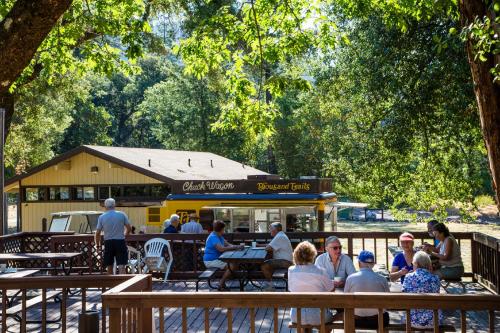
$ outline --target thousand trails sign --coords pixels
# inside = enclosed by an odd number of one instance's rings
[[[197,180],[175,181],[172,185],[172,193],[176,194],[193,193],[315,193],[330,192],[332,189],[332,183],[331,179],[323,178],[319,179],[275,180]]]

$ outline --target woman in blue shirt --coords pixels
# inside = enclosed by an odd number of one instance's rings
[[[226,263],[218,259],[223,252],[238,250],[244,248],[243,246],[239,246],[233,245],[227,242],[222,235],[224,234],[225,224],[223,221],[215,221],[213,225],[213,232],[208,235],[205,246],[205,250],[203,258],[205,266],[209,268],[225,269],[224,274],[220,281],[218,289],[219,291],[228,290],[224,282],[231,276],[231,270],[237,270],[237,266],[232,264],[231,265],[230,270]]]
[[[404,281],[405,275],[412,271],[413,271],[413,264],[412,264],[414,253],[415,255],[414,246],[414,236],[410,233],[406,232],[401,234],[399,238],[400,244],[404,252],[397,254],[393,261],[390,276],[391,281],[395,281],[401,278],[401,283],[405,282]]]

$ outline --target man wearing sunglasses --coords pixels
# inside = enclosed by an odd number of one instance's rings
[[[337,288],[343,288],[346,280],[348,276],[356,272],[356,270],[351,259],[348,255],[342,253],[342,246],[337,236],[331,236],[326,239],[325,244],[326,252],[316,258],[315,265],[321,268],[325,269],[330,278],[334,281],[334,286]]]

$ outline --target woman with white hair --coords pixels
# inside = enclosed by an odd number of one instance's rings
[[[431,272],[432,268],[431,260],[428,254],[422,250],[415,253],[412,264],[414,271],[407,274],[404,280],[402,291],[409,293],[422,293],[426,294],[433,293],[439,293],[440,289],[440,281],[438,277]],[[411,323],[413,327],[420,328],[433,328],[433,310],[419,309],[412,309],[410,312]],[[440,321],[442,315],[439,313]]]

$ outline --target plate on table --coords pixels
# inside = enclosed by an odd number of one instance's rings
[[[267,248],[263,247],[253,247],[250,249],[255,250],[264,250]]]
[[[14,268],[10,267],[12,268],[6,268],[5,271],[1,272],[1,274],[14,273],[18,271],[16,270],[18,269]]]

